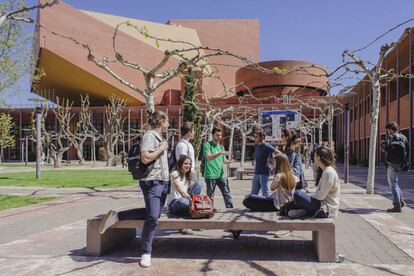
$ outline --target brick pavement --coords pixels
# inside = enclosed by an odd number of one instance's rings
[[[337,222],[337,253],[344,256],[344,264],[318,264],[309,232],[293,232],[291,236],[280,239],[274,237],[274,233],[247,232],[242,234],[240,240],[233,240],[228,232],[216,230],[195,231],[195,235],[191,236],[180,235],[175,231],[158,231],[154,247],[153,260],[154,266],[147,271],[136,266],[139,255],[140,239],[136,240],[127,247],[100,258],[84,257],[86,219],[109,209],[143,206],[142,196],[137,197],[135,188],[125,188],[112,191],[95,191],[73,190],[67,193],[62,190],[41,190],[48,194],[58,193],[61,198],[55,202],[42,204],[0,212],[0,265],[5,275],[97,275],[138,275],[146,272],[168,274],[179,272],[195,275],[205,273],[215,275],[224,274],[228,275],[251,274],[284,275],[347,275],[379,274],[410,275],[410,271],[414,271],[414,263],[409,243],[404,243],[400,240],[391,239],[393,232],[381,230],[374,217],[367,216],[366,212],[381,212],[390,201],[379,195],[367,197],[358,186],[347,184],[342,186],[341,209]],[[236,207],[241,205],[241,201],[250,190],[250,180],[237,181],[232,179],[231,187]],[[411,209],[405,207],[404,220],[414,216]],[[218,208],[223,208],[223,201],[216,191]],[[385,223],[391,219],[400,220],[398,216],[385,217]],[[31,189],[21,189],[21,193],[30,193]],[[405,230],[409,233],[411,225],[405,224]],[[313,178],[308,170],[307,179]],[[381,208],[375,205],[381,204],[386,205]],[[8,189],[0,189],[0,193]]]

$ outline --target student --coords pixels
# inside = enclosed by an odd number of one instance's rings
[[[155,160],[153,168],[147,177],[138,181],[143,194],[146,208],[134,209],[121,212],[109,211],[100,224],[99,230],[102,235],[108,228],[119,220],[128,219],[141,219],[145,211],[145,220],[142,233],[142,253],[140,263],[141,267],[151,267],[151,261],[152,244],[158,220],[163,210],[167,196],[169,177],[167,154],[168,144],[162,137],[162,133],[167,131],[169,126],[169,121],[167,116],[164,112],[158,111],[154,111],[148,119],[150,129],[143,135],[141,143],[141,160],[145,165]]]
[[[191,141],[194,137],[195,132],[194,125],[192,122],[185,122],[181,128],[180,131],[182,136],[180,140],[177,144],[175,150],[176,158],[177,162],[179,160],[181,156],[185,155],[189,157],[191,161],[191,168],[192,180],[194,181],[197,179],[195,169],[195,151]]]
[[[315,157],[315,164],[321,169],[316,180],[317,191],[313,194],[308,194],[299,190],[295,191],[294,196],[294,203],[288,213],[289,217],[294,218],[298,218],[306,215],[319,218],[336,217],[339,209],[340,187],[340,183],[338,175],[334,167],[335,163],[335,155],[331,148],[324,146],[316,148]]]
[[[273,181],[270,188],[271,192],[270,196],[267,197],[255,195],[249,195],[243,200],[243,205],[253,211],[266,212],[278,211],[282,205],[293,200],[293,195],[298,178],[292,174],[289,164],[288,157],[284,154],[279,154],[275,156],[275,163],[276,169]]]
[[[269,184],[268,184],[271,173],[268,163],[269,158],[271,158],[273,153],[275,153],[275,148],[268,143],[264,143],[265,137],[265,132],[259,131],[254,133],[255,145],[255,169],[252,182],[252,186],[251,195],[258,195],[261,189],[263,197],[269,197]]]
[[[302,162],[300,152],[300,138],[297,138],[296,134],[291,130],[284,128],[281,134],[281,139],[284,146],[283,152],[288,156],[291,169],[293,174],[299,178],[299,181],[297,185],[296,190],[298,190],[307,187],[306,182],[304,178]],[[281,152],[278,149],[277,151],[280,155]]]
[[[215,187],[218,186],[223,196],[226,208],[233,208],[232,199],[227,178],[224,171],[224,164],[228,164],[235,161],[226,159],[225,155],[228,154],[225,150],[224,152],[224,148],[220,143],[222,136],[222,130],[217,128],[213,128],[212,133],[212,140],[205,144],[203,148],[205,161],[204,176],[206,183],[207,190],[207,194],[210,198],[214,198]]]
[[[387,178],[389,186],[391,189],[393,197],[393,208],[387,209],[387,212],[402,212],[401,208],[405,206],[405,202],[403,198],[401,190],[398,184],[398,176],[399,172],[403,171],[408,170],[408,162],[409,146],[407,138],[399,132],[399,127],[397,123],[393,122],[389,122],[385,127],[387,134],[385,140],[381,142],[382,151],[386,153],[386,158]]]
[[[190,204],[191,194],[201,194],[202,186],[197,182],[192,181],[191,171],[192,167],[192,161],[190,157],[183,154],[178,161],[177,170],[174,170],[171,174],[172,183],[171,188],[171,193],[167,197],[167,205],[171,214],[178,216],[185,217],[188,215],[189,208]]]

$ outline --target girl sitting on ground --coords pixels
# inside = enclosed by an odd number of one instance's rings
[[[294,218],[298,218],[304,216],[310,216],[319,218],[336,217],[339,209],[340,187],[340,183],[338,175],[334,167],[335,165],[335,156],[333,151],[330,147],[322,146],[316,149],[315,156],[315,165],[320,168],[316,181],[317,191],[313,194],[306,194],[305,192],[298,190],[294,192],[294,203],[291,207],[288,213],[289,217]]]
[[[296,176],[292,174],[288,157],[284,154],[279,154],[275,156],[275,166],[276,168],[274,178],[270,188],[271,194],[267,197],[256,195],[249,195],[243,200],[243,205],[253,211],[266,212],[278,211],[282,205],[292,200],[296,184],[300,180]]]
[[[191,194],[200,194],[202,187],[200,183],[192,181],[191,166],[192,168],[192,161],[190,157],[186,155],[182,155],[179,159],[177,163],[177,170],[171,171],[171,193],[167,197],[167,205],[169,209],[170,213],[176,216],[184,217],[188,216],[188,213],[190,205]]]

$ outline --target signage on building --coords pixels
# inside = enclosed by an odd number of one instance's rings
[[[281,141],[281,132],[283,128],[292,129],[296,129],[299,123],[301,118],[299,110],[271,110],[267,111],[265,110],[260,112],[260,124],[264,131],[266,135],[266,141]]]

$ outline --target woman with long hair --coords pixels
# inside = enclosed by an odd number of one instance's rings
[[[284,154],[279,154],[275,156],[275,161],[276,169],[274,175],[274,179],[270,187],[271,193],[268,197],[266,197],[255,195],[249,195],[243,200],[243,205],[253,211],[268,212],[274,211],[278,211],[282,205],[292,200],[297,180],[297,177],[293,175],[290,168],[289,163],[288,157]]]
[[[283,130],[282,128],[281,139],[284,146],[283,153],[285,153],[288,157],[291,170],[294,175],[299,179],[297,185],[296,189],[298,190],[307,187],[306,182],[304,177],[302,161],[300,151],[301,142],[293,130],[284,128]]]
[[[298,218],[306,215],[319,218],[336,217],[338,212],[340,195],[340,183],[338,175],[335,169],[335,154],[331,148],[325,146],[321,146],[316,149],[315,156],[315,163],[320,170],[316,181],[317,191],[313,194],[307,194],[299,190],[294,192],[294,203],[288,213],[289,217],[294,218]]]
[[[171,188],[171,193],[167,197],[167,205],[171,214],[182,217],[187,217],[190,205],[191,194],[200,194],[202,187],[200,183],[192,181],[192,173],[191,169],[192,165],[192,159],[186,155],[182,155],[179,159],[177,163],[177,170],[171,171],[171,179],[172,183]]]

